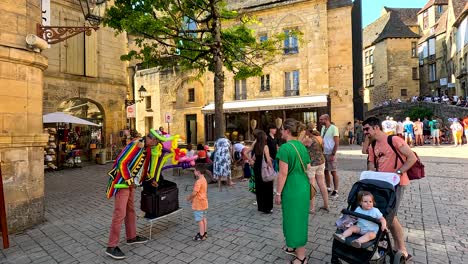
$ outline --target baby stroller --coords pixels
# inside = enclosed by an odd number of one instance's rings
[[[365,263],[380,264],[385,263],[389,259],[391,264],[401,264],[406,263],[405,257],[401,251],[394,251],[392,248],[392,242],[390,238],[389,231],[382,231],[380,221],[374,218],[354,212],[357,206],[359,206],[357,196],[360,191],[367,191],[373,194],[375,201],[375,207],[379,209],[388,223],[392,223],[396,213],[397,197],[397,193],[399,190],[399,177],[395,177],[395,174],[374,172],[366,171],[361,174],[361,180],[355,183],[349,193],[347,201],[348,203],[347,209],[342,209],[342,214],[364,219],[375,223],[379,226],[379,230],[376,235],[375,239],[362,244],[360,248],[356,248],[351,245],[352,241],[360,237],[358,233],[346,238],[344,243],[335,239],[333,239],[331,264],[343,263],[339,260],[343,260],[351,264],[360,264]],[[383,180],[382,175],[387,176],[387,181]],[[337,229],[337,233],[342,233],[342,229]]]

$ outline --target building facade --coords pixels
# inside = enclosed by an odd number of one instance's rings
[[[419,94],[417,43],[419,36],[419,28],[417,22],[417,13],[420,9],[410,8],[392,8],[384,7],[381,16],[375,21],[363,29],[363,85],[368,96],[366,102],[368,110],[387,101],[405,100]]]
[[[27,34],[34,34],[36,30],[36,24],[41,22],[41,12],[40,1],[32,0],[3,1],[0,7],[0,67],[0,128],[0,162],[6,206],[7,221],[9,232],[17,232],[44,221],[44,189],[43,148],[48,140],[48,136],[42,133],[42,109],[43,73],[49,64],[46,57],[28,48],[25,40]]]
[[[235,81],[233,73],[225,72],[225,82],[224,107],[226,118],[226,135],[232,140],[251,140],[253,129],[266,129],[267,125],[272,123],[276,124],[288,117],[293,117],[303,122],[317,122],[319,114],[330,113],[334,123],[344,129],[346,123],[353,120],[353,88],[352,35],[351,18],[352,2],[343,0],[337,1],[314,0],[309,2],[301,0],[281,2],[264,0],[253,3],[246,1],[228,1],[230,7],[255,16],[262,24],[252,26],[259,39],[292,29],[297,29],[303,33],[303,41],[291,38],[284,42],[284,51],[277,63],[264,69],[264,76]],[[214,141],[214,108],[213,75],[209,72],[198,78],[195,74],[177,72],[174,68],[156,73],[159,86],[154,89],[151,98],[151,113],[143,113],[144,119],[152,117],[153,127],[167,126],[166,116],[172,117],[169,124],[171,134],[179,134],[190,144]],[[145,71],[137,71],[134,89],[137,90],[140,83],[151,77],[145,77]],[[146,125],[150,123],[143,120],[143,117],[137,117],[137,128],[140,133],[149,129]]]
[[[120,60],[120,56],[128,51],[126,34],[120,34],[116,36],[112,29],[101,26],[98,31],[93,31],[89,37],[82,33],[56,44],[51,45],[49,49],[42,52],[49,60],[49,66],[44,73],[44,83],[43,110],[44,114],[54,112],[64,112],[90,121],[101,125],[101,128],[82,128],[80,132],[82,139],[75,146],[81,150],[82,158],[87,159],[94,159],[91,148],[105,148],[109,149],[113,146],[121,144],[119,132],[126,127],[125,120],[125,100],[129,83],[127,69],[129,64]],[[51,25],[58,26],[76,26],[85,25],[85,20],[79,2],[72,0],[51,0]],[[73,130],[72,126],[64,129]],[[63,143],[62,139],[58,140]]]

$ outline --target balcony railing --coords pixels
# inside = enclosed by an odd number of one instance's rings
[[[298,46],[294,47],[285,47],[284,50],[284,54],[294,54],[298,53]]]
[[[285,96],[299,96],[299,90],[285,90]]]
[[[465,67],[460,68],[457,72],[456,77],[458,79],[466,75],[467,73],[467,68]]]

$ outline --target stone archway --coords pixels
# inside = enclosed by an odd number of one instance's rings
[[[86,128],[81,136],[82,137],[80,149],[84,150],[85,156],[88,160],[93,160],[93,155],[95,155],[97,150],[106,146],[105,138],[105,111],[101,104],[91,99],[79,97],[67,99],[59,103],[56,109],[58,111],[101,125],[100,127],[90,127]]]

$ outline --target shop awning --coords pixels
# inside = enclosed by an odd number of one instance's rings
[[[83,119],[78,118],[68,114],[61,112],[55,112],[49,114],[43,115],[43,123],[68,123],[85,125],[94,126],[101,126]]]
[[[227,102],[224,102],[223,108],[225,113],[250,112],[255,111],[281,110],[292,109],[304,108],[323,107],[327,106],[327,95],[316,95],[314,96],[296,96],[273,98],[250,100],[239,100]],[[215,103],[211,103],[202,108],[202,112],[206,114],[214,113],[215,107]]]

